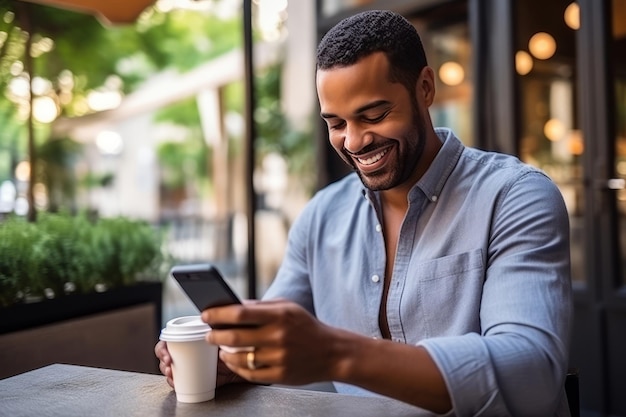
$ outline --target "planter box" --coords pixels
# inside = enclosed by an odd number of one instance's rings
[[[162,298],[162,283],[143,283],[130,287],[119,288],[104,292],[70,296],[29,304],[22,304],[0,309],[0,379],[54,363],[63,363],[158,374],[158,365],[153,351],[161,326]]]

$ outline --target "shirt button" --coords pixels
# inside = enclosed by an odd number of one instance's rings
[[[438,198],[436,195],[434,195],[431,197],[431,201],[433,202],[436,202]]]
[[[380,281],[380,277],[377,275],[373,275],[371,278],[372,282],[377,283]]]
[[[377,232],[381,232],[382,228],[380,224],[377,224],[375,228],[375,229]]]

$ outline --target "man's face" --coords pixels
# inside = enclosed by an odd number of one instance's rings
[[[408,91],[401,83],[392,83],[389,79],[389,63],[384,53],[375,53],[350,66],[317,71],[316,83],[322,116],[327,124],[331,144],[345,162],[355,169],[365,186],[373,190],[388,190],[405,184],[416,171],[417,164],[423,151],[426,135],[422,113],[412,101]]]

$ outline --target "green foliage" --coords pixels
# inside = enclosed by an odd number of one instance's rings
[[[142,279],[160,279],[169,266],[168,256],[162,252],[163,236],[145,222],[121,218],[100,219],[93,221],[84,215],[76,216],[61,214],[42,213],[37,223],[30,223],[21,218],[11,217],[0,223],[0,306],[7,306],[25,297],[41,298],[45,294],[57,297],[74,292],[82,293],[133,284]]]
[[[67,87],[61,88],[60,74],[69,71],[73,80],[72,93],[61,102],[61,113],[69,117],[84,114],[84,99],[90,90],[102,87],[111,76],[118,76],[123,82],[123,91],[127,93],[161,69],[175,68],[183,72],[241,45],[241,19],[235,17],[225,20],[212,14],[186,10],[175,10],[165,13],[150,8],[135,24],[105,27],[91,15],[16,0],[0,0],[0,121],[7,119],[16,130],[25,131],[23,122],[16,122],[15,105],[6,106],[5,92],[9,84],[17,75],[15,68],[24,62],[27,34],[31,32],[33,44],[38,45],[42,39],[50,38],[52,42],[52,50],[41,50],[33,55],[33,75],[51,81],[53,91],[58,93]],[[0,148],[5,143],[15,140],[16,134],[0,132]]]
[[[315,142],[310,131],[299,131],[293,128],[282,112],[280,100],[281,76],[281,69],[280,64],[267,69],[264,73],[258,75],[256,84],[258,99],[254,117],[257,128],[256,148],[258,157],[262,157],[271,152],[275,152],[284,156],[288,163],[290,172],[299,176],[304,180],[309,176],[312,184],[313,179],[311,175],[314,171]]]
[[[39,147],[37,154],[40,162],[37,166],[38,170],[37,175],[38,180],[45,184],[48,193],[49,205],[49,211],[58,211],[62,209],[73,209],[77,185],[77,180],[74,174],[74,166],[81,154],[83,147],[81,144],[68,138],[61,138],[47,141]]]
[[[91,89],[112,88],[108,80],[122,80],[122,90],[127,93],[161,69],[173,68],[183,72],[235,48],[242,44],[242,20],[237,15],[225,20],[211,13],[188,10],[175,10],[165,13],[151,7],[134,24],[104,27],[91,15],[21,1],[0,0],[0,127],[0,156],[12,164],[35,157],[27,154],[28,131],[23,113],[29,107],[24,98],[9,94],[9,84],[17,78],[38,78],[49,80],[51,87],[47,93],[56,99],[62,115],[72,117],[86,114],[86,98]],[[207,146],[203,142],[198,112],[191,100],[166,110],[160,118],[188,128],[190,144],[175,149],[174,154],[163,157],[168,171],[165,176],[168,182],[180,185],[188,171],[182,172],[180,167],[189,165],[202,179],[206,178],[207,166]],[[60,144],[48,145],[49,127],[35,122],[35,141],[44,147],[42,156],[47,159],[39,165],[37,175],[55,188],[51,191],[51,210],[67,208],[72,198],[75,181],[71,178],[67,157],[46,147]],[[32,33],[33,68],[32,74],[25,75],[26,40]],[[94,178],[90,176],[82,184],[110,183],[111,178]],[[43,40],[52,45],[52,49],[36,51]],[[0,176],[12,175],[4,162]],[[62,160],[56,161],[49,158],[55,154]],[[182,160],[186,165],[172,166]]]
[[[199,140],[187,140],[182,142],[165,142],[159,145],[157,152],[159,162],[161,166],[162,184],[166,187],[172,189],[179,188],[190,182],[191,179],[198,179],[207,178],[211,168],[208,157],[209,148],[204,143]]]
[[[33,225],[22,220],[13,220],[0,223],[0,306],[4,306],[12,304],[21,290],[27,290],[33,286],[34,282],[30,282],[30,278],[36,274],[36,264],[32,261],[36,256],[33,250],[32,242],[35,240],[36,234]]]
[[[134,25],[104,27],[91,15],[31,3],[0,0],[0,32],[5,33],[0,39],[0,90],[11,78],[10,69],[14,62],[22,60],[25,50],[26,31],[32,33],[34,43],[43,38],[50,38],[55,44],[51,51],[36,55],[34,61],[35,67],[34,74],[54,82],[63,70],[70,70],[77,78],[76,95],[80,95],[81,91],[101,86],[110,75],[118,75],[124,80],[127,92],[160,69],[171,67],[184,71],[191,69],[199,64],[233,49],[241,44],[241,19],[235,18],[224,20],[210,14],[184,10],[174,10],[165,14],[152,9]],[[138,68],[136,62],[144,63]]]
[[[173,67],[181,71],[187,71],[198,65],[242,45],[242,32],[241,19],[235,18],[226,20],[220,19],[210,14],[183,10],[173,10],[167,13],[160,13],[155,11],[147,18],[137,24],[139,42],[154,63],[160,68]]]
[[[154,118],[156,122],[172,123],[181,126],[191,128],[198,137],[202,139],[201,130],[201,121],[195,97],[193,97],[188,99],[177,102],[159,110]]]
[[[118,56],[113,45],[108,42],[108,30],[104,27],[91,15],[41,5],[18,1],[0,1],[0,31],[7,33],[8,37],[4,43],[4,51],[0,50],[0,78],[6,82],[8,71],[14,62],[22,60],[25,50],[26,33],[33,33],[33,44],[45,37],[54,40],[54,53],[35,54],[34,65],[34,73],[47,79],[54,80],[62,70],[70,68],[75,74],[84,75],[88,74],[89,87],[99,86],[114,70],[115,62],[110,56]]]
[[[91,255],[99,273],[99,279],[114,287],[131,284],[135,282],[137,278],[146,273],[156,273],[159,269],[157,262],[161,260],[161,248],[162,238],[147,222],[119,217],[100,219],[91,230],[91,243],[96,250]]]
[[[16,109],[9,101],[0,99],[0,126],[2,127],[0,130],[0,150],[8,151],[15,154],[20,153],[24,153],[26,150],[26,129],[23,129],[23,124],[18,121]]]
[[[100,174],[96,174],[89,172],[81,179],[80,184],[84,187],[88,189],[92,188],[107,187],[111,186],[114,182],[115,178],[115,174],[112,172],[108,172]]]

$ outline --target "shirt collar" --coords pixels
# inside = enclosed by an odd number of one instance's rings
[[[464,145],[460,141],[449,128],[436,128],[435,131],[437,135],[442,142],[442,146],[428,169],[411,190],[409,194],[409,202],[415,198],[417,189],[420,189],[430,201],[436,202],[445,184],[458,161],[464,149]]]

